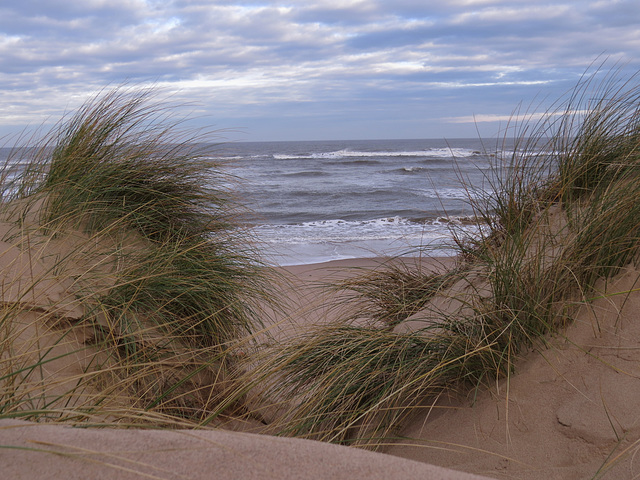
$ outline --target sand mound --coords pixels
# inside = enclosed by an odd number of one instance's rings
[[[634,457],[640,447],[640,325],[637,321],[637,313],[640,309],[640,269],[629,264],[611,279],[598,281],[589,296],[590,302],[573,309],[571,324],[521,356],[515,363],[514,373],[487,390],[471,392],[468,397],[454,396],[444,397],[415,411],[404,422],[391,446],[382,449],[386,454],[494,478],[523,479],[576,479],[595,478],[628,479],[637,478],[640,472]],[[310,300],[320,298],[321,290],[313,294],[313,286],[335,278],[335,263],[328,268],[298,267],[288,269],[295,275],[295,284],[307,293],[303,304],[310,305]],[[474,271],[453,284],[443,297],[433,299],[441,310],[460,308],[466,303],[459,300],[470,287],[476,293],[482,290],[483,274]],[[430,319],[417,313],[395,330],[418,328]],[[378,267],[370,261],[352,262],[342,265]],[[296,318],[296,329],[308,327],[302,321],[306,316]],[[342,272],[342,278],[355,272]],[[315,322],[329,318],[321,315]],[[321,303],[326,304],[326,295]]]
[[[538,479],[589,479],[601,471],[604,478],[636,478],[640,470],[634,463],[634,454],[640,441],[640,325],[635,320],[640,307],[640,271],[631,265],[608,281],[598,283],[593,304],[579,308],[572,324],[565,332],[548,339],[548,348],[535,349],[518,361],[513,377],[499,381],[494,389],[478,393],[476,398],[440,398],[434,407],[413,413],[398,434],[405,439],[383,450],[387,455],[310,441],[209,430],[169,431],[85,429],[3,420],[0,430],[1,460],[8,478],[51,478],[51,471],[66,478],[208,478],[215,469],[217,478],[354,478],[480,478],[456,472],[461,471],[497,478]],[[54,348],[62,352],[77,349],[87,355],[63,355],[61,359],[46,365],[45,378],[53,392],[67,388],[67,384],[83,372],[94,354],[78,336],[67,336],[65,342],[56,341],[51,322],[74,322],[83,312],[73,300],[74,285],[68,277],[55,276],[47,261],[74,244],[61,240],[36,250],[1,242],[5,304],[22,310],[22,348]],[[357,273],[336,269],[343,266],[373,268],[380,264],[369,260],[287,268],[292,280],[290,312],[296,312],[275,336],[281,340],[312,323],[328,321],[331,313],[325,309],[332,298],[319,285]],[[233,428],[255,429],[258,425],[246,423]],[[75,402],[88,401],[79,395]]]
[[[499,381],[494,389],[480,393],[476,399],[440,399],[434,408],[413,416],[399,434],[411,438],[387,449],[386,453],[497,478],[522,479],[571,479],[598,478],[625,479],[638,478],[640,467],[633,459],[640,445],[640,326],[637,319],[640,303],[640,270],[630,265],[607,282],[600,281],[592,304],[580,307],[569,329],[548,340],[548,347],[531,351],[516,363],[515,373],[511,378]]]
[[[165,479],[268,479],[352,479],[356,478],[390,480],[397,479],[479,480],[483,477],[461,473],[391,456],[306,440],[263,436],[222,431],[165,431],[141,430],[81,429],[52,425],[37,425],[19,421],[3,420],[0,424],[0,457],[3,478],[56,479],[104,479],[108,478],[129,479],[154,478]]]

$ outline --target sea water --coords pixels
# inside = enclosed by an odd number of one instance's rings
[[[230,171],[238,178],[241,197],[252,211],[251,224],[267,262],[280,265],[311,263],[350,258],[399,255],[412,256],[424,255],[439,256],[454,254],[453,229],[472,231],[476,228],[473,197],[490,194],[492,161],[501,154],[477,139],[407,140],[259,142],[235,143],[218,146],[219,157],[230,161]]]
[[[304,264],[351,258],[385,256],[445,256],[455,254],[453,232],[472,234],[477,227],[473,202],[475,198],[490,195],[495,161],[503,153],[477,139],[418,139],[410,140],[251,142],[232,142],[211,146],[210,152],[237,181],[233,182],[234,191],[251,213],[245,218],[265,262],[277,265]],[[8,158],[10,148],[0,148],[0,160]],[[15,159],[18,168],[22,163],[18,155]]]

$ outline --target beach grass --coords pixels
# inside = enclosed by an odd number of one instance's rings
[[[39,145],[16,149],[7,162],[2,204],[6,268],[20,270],[4,277],[0,385],[0,416],[98,422],[106,421],[196,424],[210,415],[218,393],[229,381],[234,348],[241,343],[244,348],[263,318],[259,310],[275,297],[254,244],[243,226],[243,213],[230,188],[234,181],[214,158],[209,137],[203,134],[189,135],[171,115],[171,108],[156,102],[152,91],[121,87],[98,94],[71,117],[63,120]],[[65,368],[71,372],[58,386],[46,379],[65,377]],[[23,166],[16,175],[16,164]]]
[[[424,308],[428,301],[449,283],[457,275],[455,269],[430,272],[424,272],[419,263],[415,266],[404,262],[388,262],[383,269],[376,269],[351,277],[332,286],[337,292],[341,292],[343,301],[351,305],[353,313],[351,317],[343,319],[348,322],[360,319],[373,321],[387,325],[392,328],[400,322]]]
[[[575,312],[597,295],[595,284],[638,260],[640,241],[640,135],[640,89],[633,80],[621,81],[611,72],[600,84],[587,75],[570,94],[542,117],[519,130],[512,152],[494,160],[485,191],[464,184],[477,223],[473,237],[454,230],[458,256],[450,269],[422,270],[419,262],[394,262],[329,286],[342,304],[325,306],[328,312],[349,312],[332,322],[303,328],[281,341],[265,340],[268,311],[280,309],[275,272],[259,262],[259,253],[243,226],[243,210],[232,190],[234,180],[216,160],[206,136],[186,134],[172,118],[170,109],[154,103],[154,93],[122,87],[103,92],[61,123],[37,146],[16,149],[2,171],[0,262],[4,262],[0,311],[0,417],[91,425],[194,427],[222,424],[230,418],[261,423],[269,433],[375,448],[388,444],[409,414],[434,407],[440,398],[450,395],[469,398],[514,373],[519,356],[531,347],[545,347],[548,338],[571,323]],[[290,315],[305,315],[305,307]]]
[[[437,274],[404,271],[396,266],[360,276],[336,286],[349,292],[345,301],[355,305],[356,313],[328,326],[316,328],[263,353],[260,367],[251,372],[271,387],[266,395],[288,408],[281,408],[279,433],[374,448],[385,443],[405,417],[417,408],[431,405],[442,395],[456,392],[464,397],[512,375],[519,355],[533,346],[544,347],[547,337],[569,325],[577,308],[587,302],[598,279],[612,277],[624,265],[637,261],[640,242],[640,179],[638,175],[639,148],[640,88],[633,80],[623,81],[611,72],[597,86],[593,77],[586,76],[571,93],[537,121],[532,121],[520,130],[512,153],[496,160],[488,179],[490,194],[466,185],[480,232],[472,237],[457,231],[458,263],[452,271]],[[370,328],[351,324],[357,317],[371,317]]]

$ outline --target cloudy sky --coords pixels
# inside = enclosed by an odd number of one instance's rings
[[[593,61],[620,62],[626,76],[640,69],[640,10],[636,0],[562,0],[554,2],[525,0],[285,0],[281,1],[165,0],[21,0],[0,2],[0,136],[58,120],[101,88],[127,82],[140,86],[153,84],[179,102],[189,102],[193,123],[231,131],[226,135],[233,140],[280,140],[474,137],[495,135],[516,107],[553,101],[573,86]]]

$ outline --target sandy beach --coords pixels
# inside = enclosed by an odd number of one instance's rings
[[[40,148],[26,149],[32,157],[5,164],[0,219],[0,461],[2,478],[154,478],[463,479],[484,478],[532,480],[633,479],[640,476],[636,455],[640,447],[640,251],[638,157],[639,93],[604,89],[597,109],[587,112],[576,135],[573,103],[553,121],[561,131],[551,140],[545,127],[529,139],[514,152],[507,173],[484,203],[474,197],[474,234],[451,233],[457,257],[374,258],[272,268],[265,264],[231,193],[210,160],[187,139],[168,149],[170,128],[149,128],[163,111],[146,108],[143,95],[116,89],[95,98]],[[579,86],[573,98],[591,99]]]
[[[607,478],[635,478],[639,471],[632,458],[640,434],[639,417],[639,326],[633,321],[640,306],[640,296],[636,294],[596,300],[591,308],[582,308],[573,325],[559,335],[548,338],[548,348],[532,350],[518,361],[512,378],[499,380],[494,387],[471,396],[457,395],[440,399],[415,411],[381,453],[305,440],[222,430],[153,430],[91,429],[8,420],[0,421],[0,458],[6,478],[193,478],[379,478],[470,479],[474,478],[563,479],[583,479],[607,471]],[[382,259],[359,259],[283,268],[289,282],[290,311],[273,323],[280,329],[279,339],[315,323],[335,320],[317,307],[330,301],[325,284],[385,265]],[[640,272],[629,267],[602,288],[609,292],[631,290]],[[454,259],[421,259],[422,267],[439,268],[450,266]]]
[[[438,399],[413,413],[398,433],[399,440],[392,442],[381,451],[398,457],[493,478],[541,479],[636,478],[640,471],[633,457],[640,444],[640,351],[638,347],[640,328],[635,320],[640,306],[640,292],[636,291],[640,270],[630,265],[608,282],[602,281],[597,285],[603,297],[578,310],[571,325],[567,329],[547,338],[545,346],[532,349],[517,361],[513,376],[497,381],[491,389]],[[287,268],[300,284],[307,284],[302,304],[312,305],[315,298],[325,305],[327,301],[313,286],[360,273],[359,269],[376,269],[385,263],[380,259],[362,259]],[[456,260],[452,258],[420,259],[421,266],[426,269],[451,268]]]
[[[419,461],[309,440],[285,438],[219,429],[182,430],[82,428],[51,424],[42,424],[6,419],[0,421],[0,460],[4,477],[17,479],[84,478],[236,479],[290,478],[294,479],[352,479],[356,478],[397,479],[413,478],[447,480],[471,480],[483,477],[435,466]],[[384,259],[354,259],[327,263],[282,267],[290,289],[284,293],[290,297],[289,311],[284,312],[284,318],[276,318],[271,328],[279,330],[281,340],[296,329],[333,320],[318,305],[327,306],[326,284],[384,265]],[[16,278],[6,279],[11,273],[29,275],[26,269],[13,270],[7,267],[16,266],[16,258],[10,249],[0,253],[6,283],[15,283]],[[68,363],[48,375],[48,382],[57,383],[76,370],[77,366]],[[42,303],[39,307],[45,309],[50,301],[44,294],[35,296]],[[252,431],[256,425],[244,423],[242,429]],[[435,266],[451,260],[428,261]],[[51,285],[46,294],[51,297]]]

